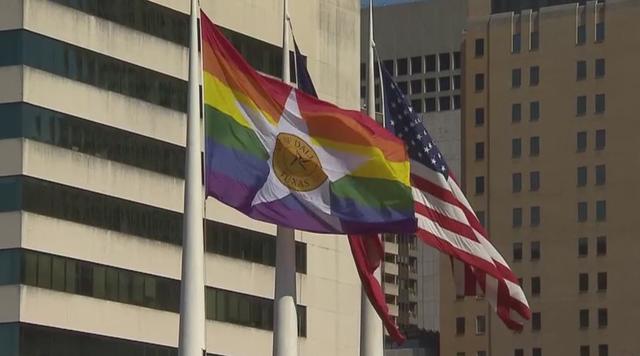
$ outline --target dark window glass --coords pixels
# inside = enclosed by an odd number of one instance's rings
[[[449,77],[443,77],[439,78],[439,90],[442,91],[447,91],[451,89],[451,78]]]
[[[518,242],[514,242],[516,243],[513,243],[513,260],[516,261],[521,261],[522,259],[522,243]]]
[[[476,195],[479,195],[484,194],[485,188],[485,181],[483,176],[479,176],[475,178],[475,191]]]
[[[588,209],[587,202],[578,202],[577,207],[578,222],[583,222],[587,221],[588,217]]]
[[[517,193],[517,192],[521,192],[522,188],[522,177],[521,173],[513,173],[512,176],[512,192]]]
[[[412,57],[411,60],[411,73],[414,74],[418,74],[423,72],[423,68],[422,57]]]
[[[603,42],[605,38],[605,23],[603,22],[601,22],[596,24],[596,30],[595,41],[598,42]]]
[[[539,66],[534,66],[530,67],[530,83],[529,81],[530,86],[536,86],[539,84],[540,78],[540,70]]]
[[[428,92],[434,92],[437,90],[436,87],[436,79],[434,78],[429,78],[425,80],[425,91]]]
[[[606,201],[604,200],[598,200],[600,201],[596,201],[596,220],[599,221],[606,221]]]
[[[607,290],[607,272],[598,272],[597,277],[597,288],[599,292],[602,292]]]
[[[367,78],[367,67],[365,63],[361,63],[360,66],[360,79],[361,81],[365,81]],[[392,74],[393,76],[393,73],[389,73]]]
[[[531,316],[533,317],[531,319],[532,331],[539,331],[541,328],[541,313],[539,312],[533,312]]]
[[[579,60],[581,61],[577,61],[576,71],[577,69],[576,78],[578,80],[582,80],[586,79],[587,73],[587,62],[583,60]]]
[[[459,335],[463,335],[465,332],[465,318],[463,317],[457,317],[456,320],[456,334]]]
[[[434,98],[427,98],[425,101],[425,112],[432,112],[436,111],[436,99]]]
[[[539,156],[540,150],[540,138],[537,136],[535,136],[530,138],[530,156]]]
[[[540,36],[538,31],[533,31],[535,32],[531,32],[530,37],[530,50],[533,51],[534,51],[539,49],[540,41]]]
[[[598,327],[601,328],[606,328],[608,325],[608,310],[605,308],[602,308],[598,309]]]
[[[532,349],[532,356],[542,356],[542,349],[537,347]]]
[[[514,227],[518,227],[522,226],[522,209],[520,208],[513,208],[512,211],[512,226]]]
[[[483,126],[484,124],[484,112],[485,114],[484,108],[476,108],[475,111],[475,125],[478,126]]]
[[[605,148],[606,142],[606,130],[604,129],[598,129],[600,130],[596,130],[596,135],[595,142],[596,140],[595,146],[596,150],[602,150]]]
[[[481,335],[485,333],[486,331],[486,319],[484,315],[480,315],[476,317],[476,333],[477,335]],[[478,356],[482,353],[484,355],[484,351],[478,351]]]
[[[521,156],[521,139],[517,138],[513,139],[512,140],[512,158],[520,158]]]
[[[397,75],[401,76],[409,74],[408,73],[408,62],[407,58],[399,58],[401,59],[397,59]]]
[[[607,240],[606,236],[600,236],[598,237],[597,238],[597,254],[598,256],[602,256],[606,255],[607,251]]]
[[[540,277],[532,277],[531,280],[531,294],[534,296],[536,296],[540,295],[541,291],[541,284]]]
[[[451,99],[449,96],[445,96],[443,97],[439,97],[439,111],[446,111],[451,110]]]
[[[420,99],[413,99],[415,100],[411,100],[411,107],[413,108],[414,112],[419,113],[423,112],[422,104],[422,100]]]
[[[479,142],[475,144],[475,159],[478,160],[483,160],[485,156],[484,146],[484,142]]]
[[[475,40],[475,50],[474,52],[476,57],[482,57],[484,54],[484,39],[480,38]]]
[[[516,33],[512,35],[512,53],[520,53],[521,49],[521,35],[520,33]]]
[[[537,226],[540,224],[541,216],[540,207],[536,206],[534,206],[530,208],[530,225],[533,226]]]
[[[586,151],[587,143],[587,132],[585,131],[581,131],[577,133],[576,140],[577,148],[577,152],[584,152]]]
[[[579,276],[579,292],[581,292],[583,293],[588,291],[589,287],[589,277],[587,273],[580,273]]]
[[[587,183],[587,167],[583,166],[579,167],[577,167],[577,186],[580,187],[585,186]]]
[[[539,241],[532,241],[530,246],[531,248],[531,260],[534,261],[539,260],[541,256],[541,252],[540,243]]]
[[[589,327],[589,310],[587,309],[581,309],[579,312],[579,326],[581,329],[585,329]]]
[[[483,227],[486,225],[486,219],[485,212],[483,211],[478,211],[477,210],[476,215],[478,219],[478,220]]]
[[[586,37],[587,33],[586,29],[586,25],[582,24],[584,25],[579,25],[577,28],[577,43],[578,45],[582,45],[586,43]]]
[[[530,177],[529,175],[530,183],[530,191],[538,191],[540,188],[540,172],[536,171],[532,171],[534,172],[530,172]]]
[[[28,279],[26,275],[21,275],[21,270],[26,274],[25,268],[21,268],[20,261],[20,256],[16,250],[0,250],[0,285],[17,284],[22,278],[23,280]],[[31,280],[35,280],[34,276],[30,276],[29,279]],[[33,268],[35,271],[35,266]]]
[[[383,60],[382,64],[384,69],[391,75],[393,76],[395,74],[394,69],[394,61],[392,60]]]
[[[604,185],[606,181],[606,166],[604,165],[596,165],[595,168],[595,177],[596,185]]]
[[[590,347],[587,345],[581,345],[580,348],[580,356],[590,356]]]
[[[438,55],[439,63],[439,70],[441,71],[450,70],[451,66],[451,58],[450,53],[442,53]]]
[[[457,51],[453,53],[454,69],[460,69],[461,67],[461,53],[458,51]]]
[[[515,104],[512,104],[512,122],[520,122],[521,120],[521,104],[519,103]]]
[[[595,59],[595,77],[597,78],[601,78],[605,76],[605,58]]]
[[[608,356],[609,354],[608,350],[608,345],[606,344],[600,344],[598,347],[598,356]]]
[[[461,76],[459,75],[455,75],[453,78],[453,88],[454,90],[458,90],[461,89]]]
[[[422,93],[422,80],[412,80],[411,83],[411,93],[414,94],[418,94]]]
[[[456,110],[460,109],[461,107],[461,96],[459,95],[454,95],[453,98],[453,109]]]
[[[512,88],[519,88],[521,85],[521,69],[517,68],[519,69],[513,69],[512,72]]]
[[[578,239],[578,256],[580,257],[584,257],[588,255],[588,238],[584,237]]]
[[[436,55],[427,55],[426,57],[425,55],[425,60],[426,72],[435,72],[436,70]]]
[[[576,100],[576,115],[578,116],[582,116],[586,114],[587,108],[587,100],[586,96],[578,96]]]
[[[397,85],[401,92],[405,95],[409,94],[408,93],[408,85],[406,81],[400,81],[402,82],[397,82]]]
[[[595,112],[598,114],[604,113],[605,109],[605,94],[597,94],[595,98]]]
[[[530,121],[538,121],[540,118],[540,105],[539,101],[532,101],[534,102],[530,102]]]
[[[484,74],[480,73],[476,74],[475,75],[475,90],[478,91],[483,91],[484,89]]]
[[[514,352],[514,356],[524,356],[524,350],[522,349],[515,349]]]

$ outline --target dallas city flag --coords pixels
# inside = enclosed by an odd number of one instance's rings
[[[342,109],[307,95],[286,84],[259,74],[246,62],[206,16],[202,13],[204,84],[206,193],[255,219],[301,230],[327,233],[414,232],[416,226],[409,183],[409,162],[403,143],[361,113]]]

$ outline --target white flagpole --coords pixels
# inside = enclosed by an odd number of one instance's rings
[[[294,230],[280,226],[277,227],[276,248],[275,285],[273,351],[273,356],[297,356],[298,329],[296,303],[296,275]],[[285,83],[290,83],[289,39],[290,35],[288,23],[288,0],[283,0],[283,59],[282,78]]]
[[[201,109],[199,84],[200,76],[200,58],[198,40],[198,27],[199,5],[198,0],[191,0],[190,31],[189,65],[188,107],[187,120],[186,155],[184,199],[182,265],[180,308],[179,343],[179,356],[202,356],[206,353],[205,336],[205,294],[204,269],[203,213],[204,201],[201,158],[202,153]]]
[[[384,351],[383,344],[384,338],[382,321],[371,304],[363,287],[361,290],[361,305],[360,356],[383,356]],[[367,111],[369,116],[375,120],[375,81],[374,58],[373,21],[373,7],[372,0],[369,0],[369,41],[368,64],[368,90]],[[374,276],[380,283],[381,277],[381,267],[374,272]]]

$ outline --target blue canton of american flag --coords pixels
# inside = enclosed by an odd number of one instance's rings
[[[417,224],[416,235],[424,242],[454,258],[454,266],[462,264],[464,268],[454,268],[455,280],[461,295],[478,295],[483,294],[506,326],[514,330],[522,330],[522,319],[529,319],[531,314],[526,298],[515,276],[504,259],[488,240],[488,236],[450,171],[443,156],[424,126],[421,115],[415,112],[388,72],[382,70],[385,119],[386,127],[405,143],[411,162],[411,187]]]

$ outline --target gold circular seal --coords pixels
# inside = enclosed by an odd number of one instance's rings
[[[319,159],[313,148],[302,139],[294,135],[285,133],[279,133],[276,139],[275,151],[272,160],[273,167],[275,174],[282,184],[294,191],[307,192],[317,188],[328,178],[323,170]]]

